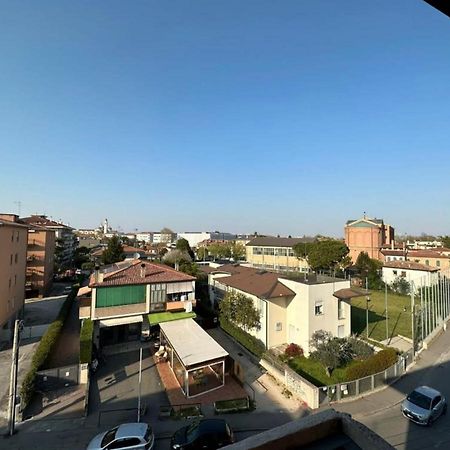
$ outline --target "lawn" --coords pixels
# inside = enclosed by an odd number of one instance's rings
[[[332,372],[331,377],[327,376],[323,365],[319,362],[307,358],[303,356],[296,357],[289,361],[288,365],[300,375],[317,386],[321,386],[330,385],[346,381],[346,371],[349,366],[359,363],[357,361],[352,361],[345,366],[336,369]]]
[[[388,292],[388,335],[391,338],[399,334],[403,336],[411,338],[411,308],[410,297],[396,294]],[[386,340],[385,300],[385,295],[384,291],[371,291],[369,306],[369,338],[379,341]],[[366,337],[366,301],[365,297],[359,297],[351,300],[351,326],[352,332]]]

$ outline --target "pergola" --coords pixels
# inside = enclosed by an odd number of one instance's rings
[[[182,319],[160,324],[161,338],[161,344],[165,346],[169,364],[184,394],[189,398],[197,396],[224,386],[225,382],[225,358],[229,355],[223,348],[192,319]]]

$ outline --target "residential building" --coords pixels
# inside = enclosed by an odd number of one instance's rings
[[[144,242],[146,244],[152,243],[153,241],[153,232],[139,232],[137,233],[136,234],[136,240],[140,242]]]
[[[153,244],[159,244],[163,243],[165,244],[169,244],[176,241],[177,237],[177,233],[169,232],[171,231],[168,231],[164,232],[153,232]]]
[[[46,227],[35,225],[29,225],[28,234],[26,284],[27,296],[45,296],[50,292],[53,283],[55,250],[55,232]]]
[[[123,245],[124,260],[131,260],[148,257],[146,249],[133,247],[134,246]],[[91,253],[91,257],[96,263],[101,263],[101,259],[103,254],[107,247],[103,246],[92,251]]]
[[[138,339],[141,335],[142,330],[159,322],[157,313],[164,312],[185,311],[189,312],[195,304],[195,278],[164,265],[140,260],[128,260],[108,266],[94,272],[90,279],[89,285],[80,289],[78,294],[79,300],[79,319],[90,318],[95,322],[94,333],[96,345],[101,346],[123,341]]]
[[[401,278],[408,282],[409,284],[414,283],[414,288],[416,289],[422,287],[431,286],[437,279],[439,270],[438,268],[410,261],[389,261],[384,263],[382,270],[382,278],[385,283],[389,285],[400,278]]]
[[[434,248],[436,249],[418,250],[407,250],[407,260],[413,262],[436,268],[440,270],[450,270],[450,250],[445,248]]]
[[[48,218],[44,215],[32,215],[32,216],[21,219],[22,222],[28,225],[42,226],[54,231],[55,233],[56,248],[55,253],[55,262],[59,269],[66,269],[72,267],[73,255],[78,242],[74,233],[74,228]]]
[[[309,355],[311,335],[318,330],[325,330],[339,337],[345,337],[351,334],[351,313],[350,299],[362,295],[361,293],[350,289],[350,281],[313,274],[300,275],[294,278],[289,278],[285,275],[238,265],[229,264],[208,271],[208,281],[210,298],[215,307],[219,304],[226,292],[232,291],[241,293],[252,299],[255,307],[261,313],[261,330],[251,330],[250,333],[263,342],[267,349],[289,343],[295,343],[301,346],[306,354]]]
[[[360,253],[364,252],[368,254],[371,259],[383,260],[383,256],[381,252],[382,247],[390,246],[394,239],[394,227],[384,223],[383,219],[371,218],[364,217],[357,220],[348,220],[345,227],[345,242],[349,250],[349,254],[354,264]]]
[[[14,321],[19,317],[24,304],[25,290],[28,227],[18,222],[18,216],[13,214],[0,214],[0,320],[0,340],[8,340],[12,339],[14,327]]]
[[[407,252],[406,250],[398,249],[381,249],[381,253],[383,260],[383,261],[387,262],[392,261],[406,261],[407,256]]]
[[[306,238],[264,237],[260,236],[253,239],[246,244],[246,260],[252,267],[278,271],[282,272],[287,271],[293,271],[308,272],[309,268],[307,261],[296,257],[293,248],[296,244],[310,242],[312,239]]]
[[[195,248],[203,241],[217,241],[215,240],[228,241],[236,239],[236,234],[217,232],[219,231],[213,232],[183,232],[177,234],[177,239],[186,239],[188,242],[191,248]]]
[[[409,249],[426,249],[439,248],[443,247],[443,245],[442,241],[434,240],[433,241],[427,240],[416,240],[412,241],[408,240],[407,239],[406,246]]]

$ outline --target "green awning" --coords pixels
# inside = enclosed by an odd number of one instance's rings
[[[176,320],[190,318],[195,318],[196,314],[193,312],[188,312],[180,311],[178,312],[163,312],[153,313],[148,315],[148,319],[151,326],[161,323]]]

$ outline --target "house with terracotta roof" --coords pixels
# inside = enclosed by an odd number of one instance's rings
[[[208,274],[208,281],[211,301],[217,306],[227,292],[232,291],[241,293],[252,299],[255,306],[261,315],[261,330],[254,330],[250,333],[262,341],[267,348],[277,347],[283,344],[295,343],[301,346],[307,355],[309,351],[309,342],[313,333],[318,330],[325,330],[339,337],[345,337],[351,335],[351,298],[364,295],[351,289],[349,280],[326,277],[314,274],[305,274],[292,278],[273,272],[237,265],[229,264],[217,268]]]
[[[100,346],[107,345],[123,341],[139,339],[143,330],[162,321],[193,316],[192,309],[195,304],[195,278],[165,265],[141,260],[126,260],[95,271],[91,277],[88,286],[80,288],[78,294],[80,319],[91,318],[94,322],[94,342]]]
[[[422,264],[412,261],[388,261],[383,264],[382,271],[382,279],[386,284],[390,285],[400,278],[408,282],[409,284],[414,283],[414,289],[431,286],[437,279],[439,268],[428,265]]]
[[[407,255],[407,260],[413,262],[436,268],[439,270],[450,270],[450,250],[443,248],[437,248],[433,249],[418,250],[412,249],[408,250]]]

